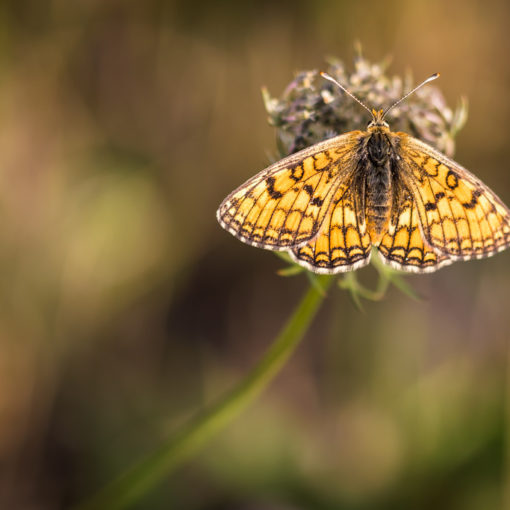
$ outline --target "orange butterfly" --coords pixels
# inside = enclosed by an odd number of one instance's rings
[[[296,262],[314,272],[330,274],[352,270],[368,265],[374,246],[385,263],[396,269],[414,272],[431,272],[454,261],[490,256],[510,246],[510,211],[494,193],[471,173],[430,146],[403,132],[392,132],[384,118],[388,112],[420,87],[439,76],[435,74],[426,80],[385,111],[370,111],[373,118],[365,131],[353,131],[321,142],[283,159],[267,168],[247,181],[224,200],[217,211],[217,219],[223,227],[244,242],[265,249],[287,251]],[[328,74],[321,73],[324,78],[332,81],[364,107],[369,109]]]

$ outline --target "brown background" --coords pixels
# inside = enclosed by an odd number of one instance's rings
[[[323,67],[325,56],[334,55],[351,65],[356,39],[373,62],[392,55],[391,75],[411,70],[417,79],[441,71],[439,85],[453,108],[462,94],[469,98],[469,120],[458,138],[456,157],[510,203],[509,143],[510,7],[506,1],[246,1],[40,1],[2,2],[0,9],[0,508],[57,509],[88,495],[184,422],[193,412],[235,384],[261,356],[308,284],[303,276],[285,279],[275,275],[283,263],[271,253],[242,245],[217,225],[214,210],[228,192],[266,165],[274,147],[274,132],[267,124],[260,92],[262,84],[278,96],[297,70]],[[435,274],[407,278],[424,299],[417,303],[393,289],[382,302],[366,304],[366,313],[358,312],[344,291],[334,289],[303,345],[265,395],[190,463],[156,490],[137,508],[222,509],[502,509],[505,490],[510,490],[508,455],[510,388],[508,368],[510,253],[487,260],[455,264]],[[362,280],[373,284],[373,268],[359,272]]]

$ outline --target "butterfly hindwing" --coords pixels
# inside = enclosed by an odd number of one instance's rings
[[[264,170],[238,188],[225,199],[218,210],[218,219],[225,228],[244,242],[268,249],[280,250],[306,243],[317,235],[327,213],[338,185],[347,178],[352,169],[352,154],[359,132],[352,132],[323,142],[285,158]]]
[[[411,193],[403,188],[395,197],[395,209],[390,222],[388,230],[382,238],[378,250],[383,262],[396,269],[414,272],[431,272],[452,262],[450,257],[434,249],[428,242],[424,236],[416,203]]]
[[[405,135],[401,139],[401,154],[404,161],[401,171],[402,176],[413,196],[425,236],[430,244],[439,251],[450,256],[452,260],[478,258],[489,256],[510,246],[510,212],[498,197],[491,190],[472,174],[434,149],[414,138]]]
[[[355,193],[357,189],[348,182],[339,187],[332,202],[331,209],[327,215],[317,237],[303,246],[290,251],[291,257],[300,264],[315,272],[328,274],[349,271],[363,266],[369,263],[371,252],[371,241],[365,224],[360,213],[359,196]]]

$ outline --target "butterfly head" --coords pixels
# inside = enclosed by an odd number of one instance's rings
[[[372,117],[372,121],[368,124],[368,129],[376,127],[384,127],[388,128],[389,124],[384,120],[385,113],[383,109],[378,110],[372,109],[371,111]]]

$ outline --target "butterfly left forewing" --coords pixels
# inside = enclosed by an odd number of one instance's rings
[[[510,212],[494,192],[468,171],[442,154],[421,141],[402,133],[398,133],[400,140],[400,154],[402,162],[400,169],[401,177],[412,193],[425,237],[431,246],[455,260],[477,258],[489,256],[510,246]]]
[[[276,163],[249,180],[227,197],[220,206],[217,213],[218,220],[223,227],[244,242],[267,249],[280,250],[303,244],[316,237],[327,214],[336,189],[352,173],[354,148],[360,132],[352,132],[322,142],[290,156]]]

